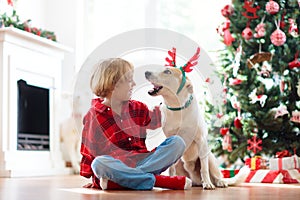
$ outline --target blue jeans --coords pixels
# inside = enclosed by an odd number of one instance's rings
[[[182,155],[185,149],[185,143],[181,137],[177,136],[171,136],[159,145],[154,152],[150,153],[147,157],[142,160],[138,162],[135,168],[129,167],[125,164],[119,160],[107,155],[99,156],[94,159],[91,166],[94,173],[98,178],[105,178],[110,180],[124,187],[137,190],[151,190],[154,186],[155,182],[155,178],[154,174],[160,174],[177,161]]]

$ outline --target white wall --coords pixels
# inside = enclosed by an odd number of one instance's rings
[[[231,0],[225,0],[195,1],[199,6],[195,7],[191,10],[188,10],[187,16],[192,15],[194,16],[183,20],[179,23],[190,23],[194,24],[193,31],[189,30],[180,30],[180,24],[174,20],[174,13],[170,13],[169,19],[160,19],[162,15],[158,13],[163,11],[158,7],[164,4],[185,13],[183,9],[176,7],[176,2],[182,3],[182,1],[170,0],[142,0],[138,1],[132,0],[121,1],[115,0],[110,1],[102,0],[91,0],[87,1],[81,0],[17,0],[15,3],[16,10],[22,20],[31,19],[34,26],[53,31],[57,34],[58,42],[70,47],[75,51],[66,54],[63,71],[63,89],[68,91],[72,90],[73,79],[73,75],[81,66],[88,55],[102,42],[119,33],[137,28],[152,27],[171,29],[186,35],[197,42],[209,52],[222,48],[216,31],[216,27],[223,19],[220,13],[221,8]],[[84,13],[92,11],[102,19],[90,19],[85,17]],[[132,5],[137,9],[133,11],[130,7],[124,8],[127,4]],[[100,7],[87,8],[86,5],[97,5]],[[2,2],[7,0],[0,0]],[[162,22],[165,20],[167,23]]]

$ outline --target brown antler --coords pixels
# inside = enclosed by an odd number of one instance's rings
[[[169,63],[164,66],[169,66],[176,67],[176,48],[173,47],[172,49],[168,51],[168,53],[171,58],[171,59],[167,57],[166,58],[165,60]]]
[[[198,47],[196,52],[183,67],[182,67],[185,72],[191,72],[193,70],[192,67],[198,64],[198,61],[197,61],[200,55],[200,48]]]

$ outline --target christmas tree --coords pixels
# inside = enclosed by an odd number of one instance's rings
[[[300,154],[300,38],[297,27],[300,23],[300,0],[270,0],[266,1],[244,0],[233,0],[231,4],[224,7],[221,11],[225,21],[217,28],[225,48],[220,51],[220,60],[217,70],[224,86],[222,95],[223,101],[222,107],[218,108],[207,103],[206,113],[209,113],[210,131],[214,134],[213,147],[213,152],[219,155],[228,153],[230,162],[256,155],[274,156],[279,151],[286,150]]]

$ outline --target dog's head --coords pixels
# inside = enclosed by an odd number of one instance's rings
[[[182,86],[181,85],[183,80],[186,79],[186,80],[180,93],[184,94],[185,95],[189,93],[193,93],[193,87],[190,80],[186,77],[184,77],[184,75],[180,69],[172,67],[163,67],[163,68],[159,70],[154,72],[150,71],[146,71],[145,74],[146,79],[154,85],[154,88],[148,92],[149,95],[154,96],[160,95],[164,96],[169,95],[178,95],[178,88]]]

